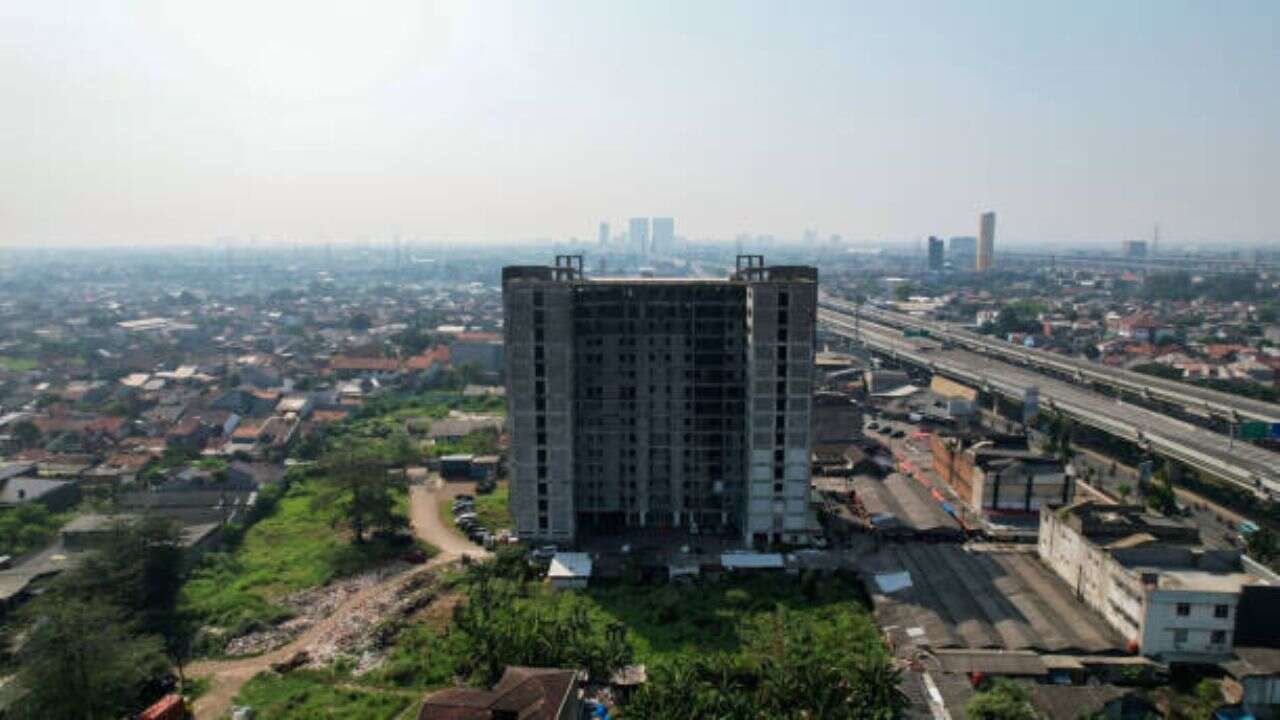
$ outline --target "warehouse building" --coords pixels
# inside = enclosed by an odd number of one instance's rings
[[[1074,492],[1073,481],[1060,462],[1027,449],[1025,438],[997,439],[983,439],[967,442],[961,438],[932,435],[930,441],[934,470],[972,510],[986,514],[998,513],[1036,513],[1047,504],[1061,505],[1071,501]]]
[[[1098,612],[1127,640],[1131,649],[1166,662],[1217,662],[1231,655],[1239,618],[1266,607],[1272,614],[1280,601],[1275,576],[1243,558],[1238,550],[1215,550],[1201,546],[1198,529],[1176,520],[1152,514],[1141,507],[1085,502],[1061,507],[1041,506],[1038,553],[1045,564],[1061,577],[1086,604]]]

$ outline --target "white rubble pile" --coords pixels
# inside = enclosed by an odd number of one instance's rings
[[[233,639],[226,644],[224,651],[227,656],[243,656],[259,654],[273,650],[286,644],[324,618],[330,615],[352,596],[412,567],[404,562],[392,562],[370,571],[321,586],[298,591],[281,599],[278,604],[293,611],[295,616],[267,629],[249,633]]]
[[[434,593],[434,573],[425,573],[408,576],[405,582],[397,583],[349,608],[336,622],[331,632],[307,648],[309,655],[308,667],[324,667],[343,657],[353,662],[352,670],[357,675],[370,671],[379,665],[384,658],[387,644],[398,627],[397,622],[422,606]]]

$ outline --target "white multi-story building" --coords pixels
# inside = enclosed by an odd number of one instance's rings
[[[1142,507],[1088,502],[1062,507],[1041,507],[1038,553],[1044,563],[1067,582],[1083,602],[1097,611],[1130,642],[1131,648],[1164,661],[1216,661],[1231,655],[1235,640],[1236,624],[1243,588],[1268,584],[1273,578],[1263,578],[1247,569],[1238,550],[1212,550],[1200,544],[1198,530],[1181,522],[1146,512]]]

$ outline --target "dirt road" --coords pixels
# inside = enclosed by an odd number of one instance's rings
[[[410,489],[410,522],[417,537],[439,548],[439,554],[424,565],[406,571],[354,594],[327,617],[313,625],[285,646],[259,656],[236,659],[195,662],[185,669],[189,678],[210,678],[210,688],[195,702],[193,710],[197,720],[213,720],[224,717],[230,710],[232,701],[243,685],[255,675],[270,668],[271,664],[287,660],[300,651],[305,650],[334,632],[344,617],[393,592],[415,575],[457,561],[464,553],[473,557],[484,557],[489,554],[443,523],[438,510],[438,492],[450,492],[447,487],[434,492],[429,486],[413,485]]]
[[[481,557],[489,555],[483,548],[471,542],[452,527],[447,525],[440,516],[438,503],[442,495],[451,497],[467,490],[458,484],[442,483],[434,479],[423,485],[411,485],[410,490],[410,520],[418,537],[440,549],[442,553],[452,553],[459,556],[465,554],[475,557]]]

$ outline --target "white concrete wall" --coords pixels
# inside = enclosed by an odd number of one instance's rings
[[[1229,654],[1233,646],[1233,633],[1238,595],[1231,593],[1164,589],[1149,591],[1146,601],[1142,645],[1143,655],[1190,654],[1216,656]],[[1216,605],[1228,605],[1227,617],[1215,618],[1214,611]],[[1213,631],[1225,631],[1224,643],[1216,644],[1211,642]],[[1183,617],[1177,614],[1178,603],[1190,604],[1189,613]],[[1186,630],[1186,640],[1181,643],[1176,642],[1177,630]]]

